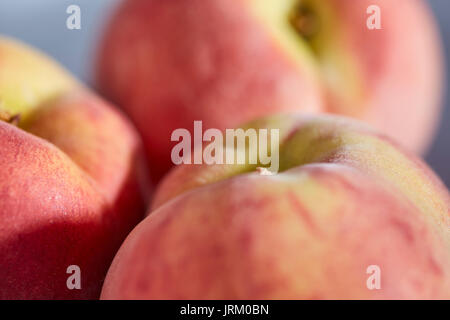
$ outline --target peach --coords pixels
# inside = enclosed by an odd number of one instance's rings
[[[173,169],[163,180],[156,193],[151,214],[131,232],[117,254],[108,272],[102,291],[101,299],[450,299],[450,198],[448,190],[423,162],[372,129],[348,119],[331,116],[312,117],[287,115],[258,119],[243,128],[280,129],[280,174],[262,175],[257,172],[258,164],[234,165],[182,165]],[[374,289],[369,281],[374,268],[379,270],[380,287]]]
[[[109,24],[99,56],[98,69],[98,84],[100,89],[127,112],[142,134],[154,180],[158,180],[170,167],[171,132],[178,128],[190,128],[193,120],[202,120],[205,128],[230,128],[259,116],[295,110],[311,112],[330,112],[353,117],[369,123],[415,152],[424,152],[432,139],[439,115],[443,64],[439,40],[433,18],[422,0],[301,0],[190,0],[126,0],[119,8]],[[381,29],[370,30],[366,25],[371,16],[366,10],[374,5],[380,7]]]
[[[140,139],[127,119],[110,105],[81,85],[70,75],[50,59],[28,47],[10,39],[0,38],[0,262],[0,299],[89,299],[98,298],[104,277],[111,261],[121,242],[142,217],[145,212],[148,193],[145,163]],[[66,284],[68,276],[67,269],[72,264],[81,268],[81,289],[69,289]]]

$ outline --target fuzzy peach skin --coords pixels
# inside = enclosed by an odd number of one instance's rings
[[[448,190],[424,163],[374,131],[350,120],[330,116],[312,117],[288,115],[264,118],[251,123],[243,128],[280,128],[280,172],[275,175],[261,175],[255,170],[258,165],[182,165],[172,170],[157,190],[151,214],[132,231],[117,254],[109,270],[102,291],[101,299],[420,299],[450,299],[450,199]],[[380,266],[381,289],[369,290],[367,268],[373,265]]]
[[[361,119],[399,141],[412,151],[423,152],[428,146],[436,128],[440,107],[443,62],[439,38],[433,18],[423,1],[418,0],[191,0],[124,0],[109,23],[99,55],[97,80],[100,90],[118,104],[128,113],[142,134],[154,180],[158,180],[170,167],[170,134],[177,128],[191,128],[193,120],[202,120],[205,128],[229,128],[263,115],[294,110],[313,112],[332,112]],[[370,15],[366,11],[373,4],[381,9],[381,30],[369,30],[366,25]]]
[[[140,139],[127,119],[106,102],[79,84],[68,73],[47,57],[22,44],[6,38],[0,38],[0,276],[0,299],[98,299],[105,274],[114,255],[126,235],[142,218],[145,212],[148,191],[145,164]],[[81,290],[69,290],[65,284],[69,275],[65,272],[70,265],[78,265],[81,270]]]

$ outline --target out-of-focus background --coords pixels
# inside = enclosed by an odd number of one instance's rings
[[[18,38],[42,50],[60,62],[87,84],[92,84],[92,77],[95,54],[102,29],[112,10],[121,0],[0,0],[0,34],[7,35]],[[448,187],[450,184],[450,80],[446,85],[446,93],[444,107],[444,113],[442,117],[440,129],[433,145],[426,156],[426,160],[442,178]],[[447,75],[450,75],[450,0],[428,0],[430,5],[437,19],[444,44],[444,48],[447,59]],[[69,30],[66,26],[67,15],[66,10],[72,3],[81,7],[81,30]],[[405,34],[409,29],[405,27]]]

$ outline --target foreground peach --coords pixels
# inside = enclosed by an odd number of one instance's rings
[[[260,119],[243,128],[280,128],[280,174],[263,175],[256,170],[258,165],[183,165],[172,170],[157,190],[151,214],[131,232],[116,256],[106,278],[101,297],[105,299],[420,299],[450,299],[450,200],[448,190],[425,164],[414,156],[403,151],[388,139],[357,123],[342,118],[323,116],[318,118],[292,115]],[[379,267],[381,288],[369,290],[367,283],[373,266]]]
[[[129,122],[110,105],[79,84],[65,71],[48,58],[26,46],[5,38],[0,38],[0,251],[0,299],[91,299],[98,298],[104,277],[111,261],[121,242],[142,217],[146,210],[147,187],[145,167],[140,140]],[[80,266],[81,273],[81,289],[70,290],[65,283],[68,277],[67,268],[72,265]]]
[[[443,64],[438,36],[432,17],[422,0],[207,0],[176,1],[153,0],[125,0],[109,24],[99,59],[98,83],[102,91],[128,113],[142,134],[155,181],[170,168],[171,131],[178,128],[190,128],[193,120],[202,120],[205,128],[230,128],[256,117],[283,111],[299,110],[313,112],[331,112],[364,120],[399,141],[412,151],[423,152],[427,147],[434,133],[439,113]],[[372,14],[366,11],[374,5],[380,7],[381,29],[370,30],[366,25]]]

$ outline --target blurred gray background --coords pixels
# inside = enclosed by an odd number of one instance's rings
[[[92,69],[98,38],[102,32],[102,27],[114,7],[121,0],[0,0],[0,33],[21,39],[26,42],[39,48],[60,62],[86,83],[92,84]],[[426,157],[426,161],[434,168],[448,186],[450,185],[450,81],[447,85],[444,110],[439,131],[434,143]],[[447,59],[447,75],[450,75],[450,0],[428,0],[438,21],[444,45],[445,52]],[[67,7],[72,4],[79,5],[81,9],[81,30],[70,30],[66,28],[66,20],[69,15],[66,12]]]

